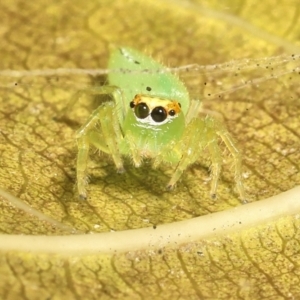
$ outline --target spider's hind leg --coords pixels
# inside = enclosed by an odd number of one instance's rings
[[[221,173],[222,159],[219,146],[217,142],[216,138],[212,138],[208,146],[208,149],[210,153],[212,162],[211,165],[211,172],[212,176],[211,185],[210,195],[213,200],[217,197],[217,189],[219,178]]]
[[[246,197],[246,193],[244,187],[242,179],[242,159],[240,150],[238,149],[234,140],[230,133],[228,131],[223,123],[212,117],[206,117],[206,121],[210,129],[217,135],[221,138],[232,155],[233,157],[233,162],[235,171],[235,175],[234,177],[236,184],[237,189],[241,199],[243,203],[247,203]],[[209,147],[212,159],[212,169],[213,173],[211,193],[214,194],[216,190],[216,186],[220,172],[221,164],[221,160],[220,151],[219,147],[216,142],[212,140],[212,142]]]

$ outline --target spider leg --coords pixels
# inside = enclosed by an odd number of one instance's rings
[[[88,181],[87,178],[86,174],[87,164],[89,149],[89,143],[88,138],[83,136],[83,137],[77,139],[78,148],[77,161],[77,166],[76,170],[77,176],[77,186],[79,194],[79,198],[82,199],[86,199],[87,196],[85,186],[86,186]]]
[[[212,175],[211,189],[210,193],[212,198],[216,197],[217,186],[221,171],[221,167],[222,161],[220,148],[217,142],[218,136],[223,140],[233,157],[235,169],[235,179],[237,187],[241,200],[246,204],[246,195],[242,180],[242,173],[241,169],[242,165],[240,152],[236,146],[233,139],[222,122],[210,116],[206,116],[205,118],[195,118],[189,123],[187,125],[182,139],[176,148],[180,147],[182,155],[173,175],[167,186],[168,189],[172,189],[186,168],[197,160],[201,151],[207,147],[210,153],[212,163],[211,167]]]
[[[247,198],[242,179],[242,163],[241,154],[238,148],[237,148],[232,136],[230,134],[225,128],[222,128],[218,133],[218,134],[224,142],[226,146],[232,155],[233,156],[235,171],[235,180],[237,189],[239,193],[241,199],[243,203],[247,203]]]
[[[209,148],[211,154],[212,162],[212,180],[211,193],[212,197],[215,197],[216,193],[218,179],[220,175],[221,165],[221,158],[220,151],[219,147],[217,143],[217,135],[221,138],[232,155],[233,157],[233,162],[235,169],[235,176],[234,176],[238,192],[243,203],[247,203],[246,197],[246,193],[243,185],[242,176],[242,160],[241,153],[237,147],[235,141],[222,122],[215,118],[211,116],[207,116],[205,120],[206,120],[207,127],[211,133]]]
[[[90,144],[94,145],[97,148],[104,152],[111,154],[114,162],[117,168],[118,172],[123,172],[124,170],[123,164],[119,150],[119,143],[123,136],[121,130],[119,121],[117,105],[112,101],[110,102],[105,102],[94,111],[87,121],[77,132],[76,137],[78,145],[77,166],[77,182],[79,197],[86,200],[87,195],[85,187],[87,183],[86,176],[87,163]],[[119,103],[117,100],[118,94],[115,93],[116,89],[112,91],[110,86],[108,92],[112,92],[114,98],[117,103]],[[99,89],[99,93],[104,93],[104,88]],[[92,90],[92,94],[96,94],[96,89]],[[100,129],[96,126],[100,123]]]
[[[74,93],[68,103],[56,118],[56,119],[60,120],[61,119],[71,111],[73,107],[80,98],[85,95],[106,95],[110,94],[115,101],[120,103],[123,102],[123,98],[122,98],[120,89],[119,88],[115,86],[106,85],[104,86],[94,86],[79,90]]]
[[[131,132],[132,131],[128,131],[126,134],[126,141],[129,147],[131,155],[132,160],[135,167],[140,167],[142,163],[142,157],[140,154],[139,150],[136,145],[134,137]]]
[[[210,194],[212,199],[215,199],[216,197],[218,182],[221,172],[222,159],[219,146],[218,145],[217,141],[214,137],[209,144],[208,147],[211,157],[212,164],[211,165],[211,175],[212,173],[211,189]]]
[[[204,126],[205,124],[202,119],[198,118],[192,120],[186,127],[182,140],[175,146],[174,151],[181,152],[181,157],[173,175],[170,180],[167,186],[169,190],[173,189],[176,183],[179,179],[186,168],[196,160],[201,152],[205,146],[206,142],[206,138],[203,137],[206,136],[206,131]]]

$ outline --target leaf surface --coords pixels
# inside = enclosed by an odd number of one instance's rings
[[[276,198],[276,202],[262,202],[267,198],[295,188],[300,182],[299,70],[298,11],[297,4],[291,1],[274,7],[271,1],[222,1],[121,1],[56,1],[23,2],[17,0],[0,4],[1,23],[0,100],[0,187],[18,198],[20,203],[0,189],[1,203],[1,276],[0,293],[2,299],[59,299],[63,296],[68,298],[140,299],[285,299],[299,297],[299,209],[297,202],[299,191]],[[106,156],[91,152],[89,198],[86,202],[79,201],[74,190],[76,149],[75,132],[91,112],[98,100],[84,97],[76,104],[63,123],[55,120],[76,90],[105,81],[105,77],[58,73],[60,68],[105,69],[110,49],[119,46],[132,47],[151,55],[168,66],[179,66],[195,64],[212,66],[188,72],[180,72],[192,95],[203,100],[204,109],[215,112],[223,118],[243,154],[243,173],[250,202],[260,203],[267,213],[261,216],[255,203],[244,209],[243,220],[231,215],[240,204],[234,185],[234,177],[229,154],[225,150],[223,171],[216,201],[209,198],[209,157],[204,153],[202,159],[186,171],[174,192],[166,192],[164,187],[173,171],[166,166],[153,171],[148,164],[136,170],[127,162],[127,174],[116,174],[113,162]],[[88,254],[82,250],[87,237],[94,235],[96,244],[104,245],[114,238],[113,231],[118,231],[117,245],[107,250],[97,250],[96,245]],[[139,242],[143,236],[152,236],[150,230],[170,230],[170,236],[178,229],[178,237],[169,242],[165,231],[159,232],[146,246]],[[210,227],[202,217],[213,216],[216,227]],[[188,221],[200,217],[190,229],[178,221]],[[29,75],[16,77],[12,71],[29,70]],[[36,75],[33,70],[57,70],[49,77],[43,71]],[[56,243],[50,239],[55,236],[63,238]],[[222,231],[229,224],[233,230]],[[196,234],[204,229],[203,237]]]

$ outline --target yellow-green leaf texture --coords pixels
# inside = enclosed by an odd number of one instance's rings
[[[271,1],[140,1],[136,0],[60,1],[14,1],[0,3],[0,168],[0,229],[0,299],[296,299],[300,298],[299,228],[300,196],[299,187],[300,150],[299,52],[299,10],[297,0],[275,4]],[[204,153],[199,162],[189,168],[173,192],[164,191],[172,170],[166,165],[154,171],[148,164],[136,170],[127,160],[125,174],[116,174],[112,159],[91,150],[89,196],[88,201],[78,201],[75,188],[76,131],[98,102],[95,98],[83,97],[61,123],[55,119],[76,90],[105,82],[105,77],[71,73],[70,69],[105,69],[110,49],[123,45],[137,49],[172,67],[195,64],[212,66],[182,75],[192,95],[202,99],[204,108],[222,117],[242,152],[244,182],[251,204],[241,205],[235,186],[230,154],[224,150],[223,171],[216,200],[210,199],[209,157]],[[48,69],[52,70],[51,76],[45,76]],[[61,67],[70,71],[60,73]]]

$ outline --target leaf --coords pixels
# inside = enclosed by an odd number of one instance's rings
[[[1,23],[0,108],[0,168],[1,220],[1,298],[6,299],[47,299],[73,298],[168,299],[178,298],[205,299],[281,299],[299,296],[299,204],[299,189],[293,189],[286,194],[282,193],[299,185],[299,63],[297,37],[299,30],[297,5],[292,2],[275,6],[270,2],[219,2],[143,1],[65,1],[49,3],[43,0],[36,3],[18,1],[1,3]],[[212,66],[226,62],[221,69],[197,70],[191,74],[181,73],[193,95],[202,96],[205,109],[216,111],[222,116],[243,153],[245,184],[252,204],[241,206],[234,188],[234,179],[227,153],[217,201],[209,199],[209,162],[206,156],[188,170],[174,192],[165,192],[164,187],[171,173],[167,167],[152,171],[147,165],[137,170],[127,163],[127,174],[116,175],[112,161],[106,156],[91,155],[89,197],[87,202],[79,201],[74,191],[76,150],[75,131],[90,113],[93,105],[92,99],[82,98],[68,115],[68,122],[55,121],[75,90],[104,81],[102,77],[71,74],[45,76],[45,72],[38,75],[32,71],[64,68],[105,69],[110,47],[129,46],[149,53],[168,66],[181,66],[193,63]],[[30,70],[31,76],[13,77],[14,73],[4,70]],[[273,200],[262,200],[274,196]]]

